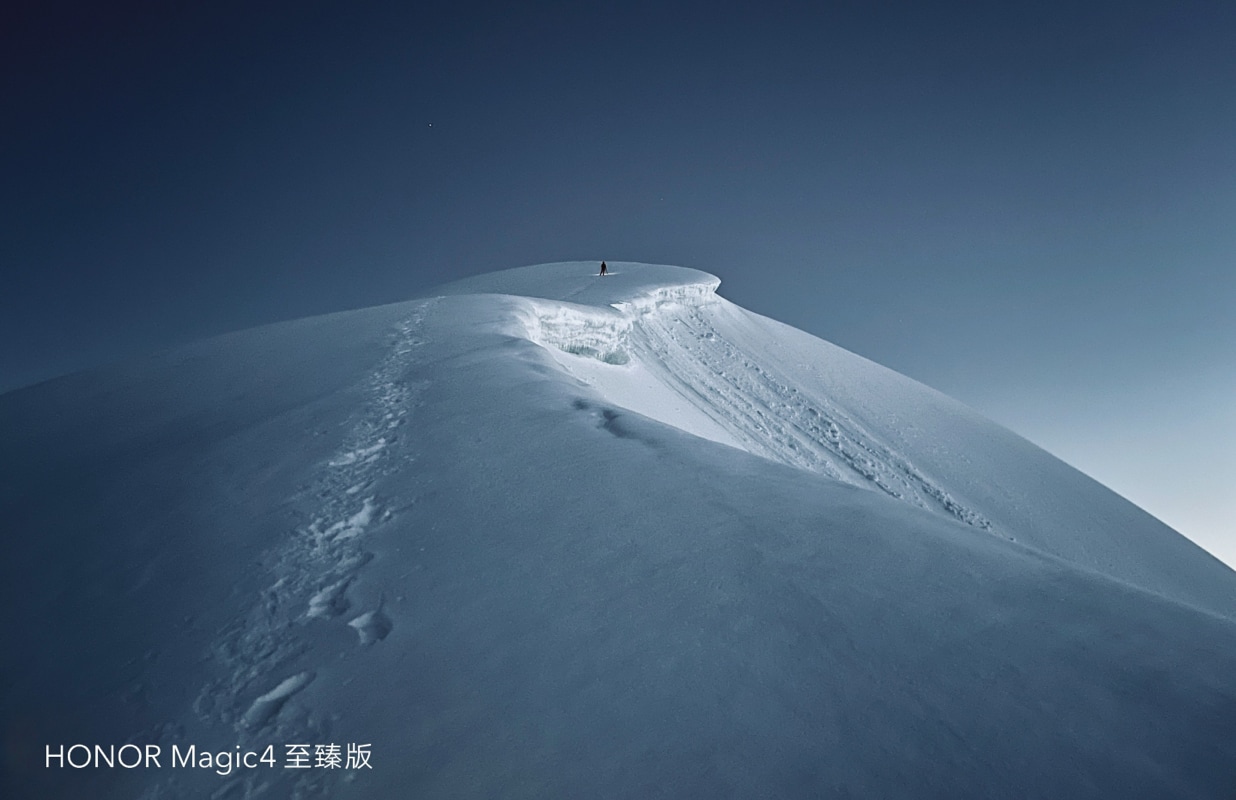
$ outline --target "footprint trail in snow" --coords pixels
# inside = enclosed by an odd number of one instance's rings
[[[210,656],[224,676],[205,685],[198,694],[194,709],[205,722],[231,725],[241,741],[311,741],[326,736],[324,717],[298,702],[298,695],[315,680],[317,674],[297,661],[311,651],[313,630],[318,626],[337,625],[350,632],[357,647],[373,646],[389,636],[394,624],[379,603],[373,607],[358,606],[351,596],[372,556],[364,547],[370,533],[394,516],[374,487],[409,462],[405,453],[396,455],[401,432],[425,385],[408,379],[417,348],[424,343],[417,335],[433,301],[426,301],[393,332],[389,353],[368,381],[368,399],[339,451],[321,465],[310,485],[294,499],[315,508],[307,522],[289,535],[281,549],[270,557],[272,579],[246,617],[234,621],[217,639]],[[248,797],[260,792],[262,786],[230,783],[232,797]],[[297,783],[299,792],[316,791],[314,777],[307,775]]]

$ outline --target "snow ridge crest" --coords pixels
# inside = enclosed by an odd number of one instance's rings
[[[633,329],[647,316],[668,313],[687,307],[696,307],[718,301],[715,291],[720,282],[715,279],[697,284],[658,286],[622,301],[614,302],[607,307],[526,298],[523,312],[518,315],[524,336],[534,343],[570,354],[592,358],[614,366],[630,363],[630,340]]]

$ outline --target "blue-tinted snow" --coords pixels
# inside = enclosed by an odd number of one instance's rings
[[[833,346],[736,307],[715,294],[717,279],[695,270],[616,263],[604,279],[585,261],[483,275],[411,302],[241,332],[120,368],[62,379],[0,397],[0,518],[6,521],[3,683],[6,796],[131,796],[525,797],[1228,797],[1236,785],[1236,575],[1129,503],[950,399]],[[44,744],[132,740],[222,750],[298,742],[372,742],[373,771],[47,772]]]

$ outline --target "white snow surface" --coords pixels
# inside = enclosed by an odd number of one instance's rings
[[[4,797],[188,797],[1232,797],[1236,785],[1236,574],[1163,524],[1055,458],[939,393],[824,341],[738,307],[717,294],[718,278],[693,269],[617,262],[600,278],[594,261],[513,269],[449,284],[413,301],[243,331],[114,368],[72,376],[0,396],[0,517],[6,524],[3,673]],[[47,770],[44,746],[73,743],[191,745],[214,752],[298,743],[371,744],[373,769]]]

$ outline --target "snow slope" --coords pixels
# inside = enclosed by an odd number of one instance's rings
[[[410,302],[239,332],[114,369],[72,376],[0,397],[0,519],[5,519],[3,696],[6,796],[219,797],[565,796],[1226,797],[1236,792],[1236,574],[1171,530],[1058,460],[936,392],[818,339],[737,307],[715,294],[717,278],[691,269],[618,263],[604,279],[586,262],[525,267],[453,283]],[[46,770],[45,744],[128,741],[222,751],[298,742],[373,743],[373,770]]]
[[[600,400],[790,466],[886,494],[1155,592],[1230,617],[1236,614],[1236,593],[1231,570],[1170,529],[1046,453],[942,394],[824,341],[741,308],[714,294],[720,280],[698,270],[619,263],[605,280],[590,280],[588,263],[566,263],[511,270],[440,287],[442,294],[497,292],[529,296],[517,313],[521,326],[509,331],[544,346],[566,372],[591,387]]]

